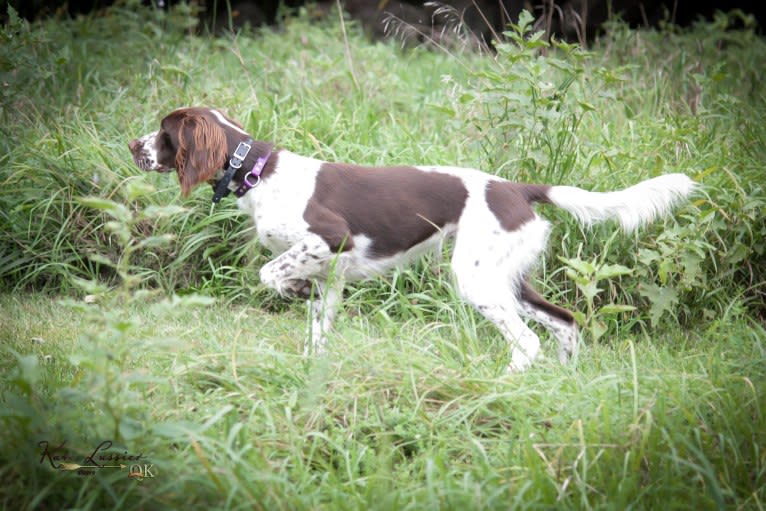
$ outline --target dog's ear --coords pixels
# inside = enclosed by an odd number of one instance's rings
[[[183,118],[179,132],[179,143],[176,155],[176,166],[183,196],[188,196],[192,189],[199,183],[213,178],[217,171],[222,168],[225,163],[227,148],[225,133],[220,125],[204,116],[196,115],[191,115]]]

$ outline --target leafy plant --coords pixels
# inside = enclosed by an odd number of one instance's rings
[[[3,390],[1,399],[5,410],[0,419],[9,436],[4,451],[7,456],[9,445],[18,445],[20,460],[40,459],[41,463],[18,463],[13,472],[13,480],[35,479],[40,470],[47,479],[50,468],[39,453],[40,445],[57,445],[56,455],[77,457],[102,442],[126,452],[151,441],[151,435],[163,427],[147,413],[146,403],[155,389],[167,384],[167,377],[152,370],[146,359],[150,353],[157,357],[157,351],[175,349],[179,343],[173,338],[147,338],[138,319],[124,314],[122,308],[154,301],[148,314],[169,314],[193,307],[212,305],[213,299],[196,295],[157,299],[159,292],[139,289],[143,279],[133,261],[138,255],[169,244],[173,238],[165,234],[143,236],[142,227],[147,221],[176,216],[185,210],[174,205],[136,209],[129,205],[156,190],[143,179],[132,179],[124,188],[126,203],[97,197],[85,197],[78,200],[83,206],[96,209],[112,219],[102,225],[117,247],[110,255],[91,253],[87,256],[97,264],[113,268],[120,279],[115,288],[109,288],[103,281],[75,278],[75,284],[87,293],[82,300],[66,299],[60,303],[78,312],[86,326],[73,353],[46,357],[47,366],[43,365],[37,355],[23,355],[8,349],[13,358],[11,377]],[[108,484],[124,486],[128,478],[123,466],[118,463],[119,471],[103,475]],[[74,479],[58,478],[49,491],[61,498],[69,498],[67,486]],[[45,385],[44,380],[56,364],[55,369],[67,375],[51,385]],[[90,467],[74,463],[59,463],[59,471]]]
[[[555,184],[570,179],[579,160],[580,126],[585,116],[596,108],[586,97],[598,93],[604,83],[616,84],[619,70],[608,71],[604,68],[589,69],[586,73],[586,64],[591,55],[575,45],[560,41],[547,41],[543,39],[544,31],[532,32],[534,20],[527,11],[522,11],[517,24],[511,24],[512,30],[504,33],[508,42],[496,43],[497,54],[493,68],[475,71],[473,87],[460,91],[459,102],[464,106],[457,111],[468,110],[467,119],[478,132],[477,141],[489,168],[504,169],[504,173],[511,173],[514,179]]]
[[[119,254],[115,261],[99,253],[91,253],[87,255],[95,263],[113,268],[120,279],[121,284],[118,288],[127,297],[141,282],[141,277],[135,274],[137,269],[133,263],[134,257],[143,251],[147,251],[170,244],[174,238],[172,234],[147,235],[139,230],[148,221],[164,218],[186,212],[185,208],[176,205],[150,206],[135,213],[124,204],[108,199],[91,196],[81,198],[77,201],[83,205],[103,212],[113,219],[104,223],[104,230],[113,236],[119,248]],[[155,192],[155,188],[142,179],[136,178],[127,182],[124,190],[128,203]],[[87,281],[78,280],[79,285],[91,292],[98,292],[103,289],[102,284],[95,281]]]
[[[622,313],[633,311],[637,308],[631,305],[617,304],[611,302],[601,305],[599,295],[608,288],[603,286],[603,281],[633,274],[633,270],[622,265],[605,263],[602,256],[601,260],[584,261],[578,257],[572,258],[558,257],[566,266],[566,274],[575,284],[577,289],[585,300],[587,312],[573,311],[576,321],[588,331],[593,342],[598,341],[607,331],[606,320]]]

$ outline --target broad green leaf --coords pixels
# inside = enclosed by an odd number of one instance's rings
[[[602,291],[602,289],[598,288],[596,281],[590,281],[585,284],[581,284],[577,283],[577,286],[590,303],[592,303],[593,299],[596,295]]]
[[[525,9],[520,12],[517,25],[512,25],[519,33],[523,34],[527,32],[534,22],[534,17]]]
[[[566,268],[565,272],[568,278],[569,278],[577,284],[580,285],[584,285],[588,283],[589,279],[576,273],[572,268]]]
[[[633,311],[636,310],[636,307],[630,305],[626,305],[616,304],[611,303],[601,307],[599,310],[599,314],[607,315]]]
[[[435,110],[446,114],[451,117],[455,117],[457,115],[455,110],[449,106],[432,103],[428,103],[427,106]]]
[[[750,248],[743,244],[739,244],[732,247],[728,250],[727,257],[729,264],[734,265],[744,260],[749,256],[750,252]]]
[[[654,261],[660,259],[660,255],[657,251],[649,249],[640,249],[638,254],[638,258],[640,262],[646,266],[651,266]]]
[[[180,213],[185,213],[188,209],[181,206],[177,206],[173,204],[170,204],[166,206],[153,206],[155,205],[146,206],[140,214],[141,218],[163,218],[179,214]]]
[[[542,30],[533,34],[524,42],[524,46],[528,49],[535,49],[543,47],[548,47],[551,45],[541,37],[545,34]]]
[[[683,281],[691,285],[698,282],[698,278],[703,284],[705,281],[705,275],[701,269],[701,264],[704,259],[703,257],[695,253],[687,251],[683,255],[680,261],[683,268]],[[739,245],[736,247],[740,247],[743,245]]]
[[[86,256],[92,261],[110,267],[115,267],[115,263],[106,257],[100,254],[96,253],[91,253]]]
[[[108,287],[101,283],[95,280],[91,280],[75,277],[71,277],[71,282],[76,286],[80,288],[88,294],[102,294],[108,291]]]
[[[661,287],[654,284],[645,284],[639,288],[639,293],[650,301],[651,305],[650,310],[650,318],[652,327],[656,327],[659,323],[664,313],[673,313],[678,302],[678,297],[677,293],[673,288],[667,287]]]
[[[179,75],[184,77],[188,80],[191,80],[192,78],[190,74],[179,66],[171,65],[163,65],[160,69],[165,72],[169,74],[174,74]]]
[[[31,389],[25,381],[21,380],[13,382],[24,395],[23,396],[11,390],[7,390],[3,392],[3,406],[0,410],[0,417],[5,417],[22,418],[27,420],[37,418],[39,413],[34,407],[29,404],[32,402],[29,395]]]
[[[39,363],[37,355],[23,355],[16,354],[19,372],[22,378],[31,385],[34,385],[39,380],[40,376]]]
[[[592,276],[596,270],[595,266],[590,262],[581,260],[579,257],[569,259],[558,256],[559,260],[569,267],[577,271],[580,275],[588,277]]]
[[[214,297],[207,296],[199,294],[189,294],[184,296],[173,295],[171,302],[174,307],[182,307],[209,306],[215,304],[216,300]]]
[[[660,263],[658,269],[658,274],[660,281],[663,286],[667,284],[669,275],[677,270],[675,263],[670,259],[663,259]]]
[[[181,421],[170,421],[152,426],[151,433],[158,436],[171,439],[178,439],[185,440],[191,437],[194,437],[200,428],[197,424],[191,422]]]
[[[633,269],[622,265],[616,264],[612,265],[606,264],[596,269],[596,280],[608,279],[624,275],[629,275],[633,273]]]

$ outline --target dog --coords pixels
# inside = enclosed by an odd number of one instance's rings
[[[558,341],[560,362],[566,363],[577,350],[578,332],[572,313],[545,300],[527,281],[529,273],[545,249],[550,225],[533,210],[534,203],[550,204],[568,211],[585,226],[615,218],[627,232],[669,213],[672,207],[693,193],[696,184],[684,174],[671,174],[655,177],[619,191],[593,192],[570,186],[515,183],[474,169],[443,166],[364,167],[345,163],[333,163],[299,155],[251,137],[240,124],[213,108],[194,107],[177,109],[162,119],[160,129],[128,143],[135,164],[144,171],[177,172],[183,196],[187,196],[198,183],[212,183],[215,203],[233,191],[239,207],[253,219],[259,241],[277,256],[259,270],[263,284],[284,296],[309,299],[313,324],[305,353],[323,351],[346,282],[369,278],[406,264],[450,238],[454,240],[450,263],[460,295],[501,331],[511,348],[510,371],[521,371],[529,367],[540,353],[540,338],[524,323],[526,318],[542,324]]]

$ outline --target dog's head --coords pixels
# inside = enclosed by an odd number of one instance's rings
[[[128,145],[137,166],[146,171],[168,172],[176,169],[183,196],[188,195],[197,184],[214,179],[217,172],[225,166],[228,155],[232,153],[241,139],[247,135],[239,124],[213,109],[195,107],[177,109],[162,119],[159,130],[131,141]]]

